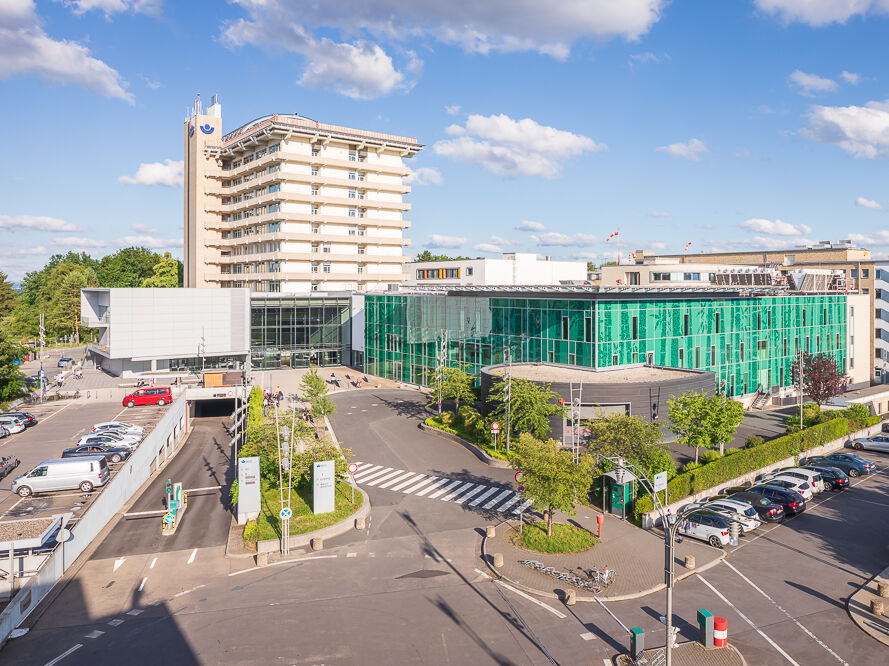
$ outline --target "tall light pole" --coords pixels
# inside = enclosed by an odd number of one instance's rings
[[[506,362],[505,387],[505,400],[506,404],[505,408],[506,422],[506,436],[505,440],[507,456],[510,450],[511,416],[511,352],[507,345],[504,349],[504,359]]]

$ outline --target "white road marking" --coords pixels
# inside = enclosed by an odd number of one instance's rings
[[[458,486],[462,484],[462,481],[451,481],[451,479],[443,479],[441,483],[434,484],[434,486],[443,486],[442,488],[429,495],[429,499],[434,499]],[[416,494],[419,496],[427,492],[426,490]]]
[[[84,636],[86,638],[94,639],[99,637],[105,633],[106,632],[104,632],[100,630],[94,630]]]
[[[137,590],[137,591],[141,592],[143,589],[147,581],[147,577],[144,577],[141,582]]]
[[[527,500],[524,502],[515,509],[513,511],[514,514],[518,514],[521,513],[527,509],[531,504],[531,500]]]
[[[472,488],[464,494],[463,494],[458,498],[453,501],[457,504],[461,504],[467,501],[471,497],[480,491],[488,487],[482,484],[478,484],[477,488]]]
[[[357,553],[353,552],[349,552],[351,553],[347,553],[347,558],[352,558],[357,557]]]
[[[66,409],[73,404],[73,402],[67,404],[59,410],[55,411],[49,415],[40,419],[41,423],[45,422],[49,420]]]
[[[234,572],[229,573],[228,576],[236,576],[245,573],[258,571],[267,567],[305,561],[336,558],[339,556],[335,555],[327,555],[299,558],[273,562],[263,567],[255,567]],[[371,552],[370,556],[374,556]]]
[[[559,611],[542,602],[519,590],[499,580],[496,583],[541,607],[547,610],[561,619],[565,619],[567,616]]]
[[[792,616],[760,588],[734,566],[726,560],[722,561],[746,582],[774,605],[779,610],[795,623],[799,628],[828,652],[832,656],[845,666],[849,665],[843,659]]]
[[[489,490],[475,498],[473,501],[468,504],[468,506],[472,507],[476,506],[486,499],[491,495],[497,492],[501,488],[495,487],[491,487]]]
[[[507,502],[497,509],[502,512],[506,512],[509,508],[511,506],[521,498],[521,494],[520,496],[517,492],[514,497],[513,497]]]
[[[157,557],[154,557],[151,562],[149,568],[149,569],[153,569],[158,559]]]
[[[863,502],[867,503],[884,507],[889,507],[889,504],[871,501],[853,497],[849,498],[855,501]]]
[[[433,482],[440,480],[437,477],[425,476],[421,482],[410,487],[402,490],[405,494],[412,494],[420,488],[428,484],[431,484],[417,495],[421,496],[439,485]]]
[[[388,472],[376,478],[371,481],[363,480],[362,483],[367,486],[374,486],[385,481],[401,474],[403,474],[403,470],[397,470]]]
[[[699,574],[696,576],[721,599],[727,604],[748,624],[782,655],[787,661],[795,666],[800,665],[795,661],[779,646],[761,630],[733,604],[705,579]]]
[[[115,618],[111,620],[107,622],[107,624],[113,627],[117,627],[121,624],[123,624],[124,620],[119,618]]]
[[[505,489],[493,499],[491,500],[483,506],[483,509],[489,509],[498,504],[499,502],[513,491],[509,489]]]
[[[83,646],[82,644],[78,643],[68,650],[63,653],[57,657],[46,663],[44,666],[54,666],[62,660]]]
[[[593,640],[597,637],[591,632],[587,632],[580,634],[580,636],[583,640],[588,641]]]
[[[372,479],[386,474],[391,472],[393,468],[384,468],[384,469],[372,472],[372,473],[364,477],[361,472],[357,473],[355,476],[356,481],[363,483]]]
[[[474,567],[474,571],[480,575],[482,577],[486,579],[490,579],[490,578],[489,574]]]
[[[196,547],[191,553],[187,561],[187,564],[191,565],[194,561],[198,550]]]
[[[417,474],[411,473],[411,477],[407,481],[403,481],[397,484],[390,487],[390,490],[395,491],[403,491],[402,489],[414,483],[422,478],[426,478],[424,474]]]
[[[117,559],[116,559],[113,566],[113,572],[116,572],[125,561],[126,559],[125,557],[121,557]]]
[[[370,467],[366,469],[361,468],[359,464],[359,470],[352,476],[357,479],[365,475],[373,472],[382,471],[382,466],[377,465]]]
[[[455,491],[448,494],[440,498],[443,501],[449,501],[456,497],[467,489],[471,488],[477,484],[471,483],[463,483],[462,481],[458,481],[453,485],[457,485],[464,484]]]
[[[143,613],[143,610],[139,609],[133,609],[131,610],[126,612],[126,615],[137,616]]]
[[[177,598],[179,597],[195,591],[201,588],[205,587],[204,583],[188,590],[180,592],[174,595],[173,594],[173,598]]]
[[[402,482],[406,479],[410,478],[415,477],[415,473],[407,472],[402,475],[396,475],[383,483],[377,486],[378,488],[383,489],[388,487],[393,484],[396,484]]]

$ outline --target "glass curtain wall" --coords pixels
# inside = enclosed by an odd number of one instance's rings
[[[368,295],[365,300],[365,365],[367,372],[400,381],[430,386],[440,353],[448,364],[466,364],[469,372],[478,375],[482,366],[504,362],[505,349],[509,348],[513,362],[550,362],[592,368],[607,368],[645,362],[648,354],[655,365],[714,371],[729,396],[753,392],[759,387],[788,386],[791,380],[790,366],[798,349],[832,354],[843,372],[846,366],[846,307],[844,296],[791,296],[748,298],[627,300],[449,296],[435,295]]]
[[[284,367],[307,367],[311,364],[324,366],[339,365],[349,362],[351,347],[350,306],[349,297],[311,297],[302,296],[262,297],[252,296],[251,301],[251,364],[253,369],[274,369]]]

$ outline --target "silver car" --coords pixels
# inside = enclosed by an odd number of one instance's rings
[[[0,426],[4,427],[10,434],[20,433],[25,430],[25,426],[23,420],[19,417],[8,415],[0,415]]]
[[[879,434],[866,438],[855,439],[851,445],[853,449],[861,450],[864,449],[885,452],[889,452],[889,434]]]
[[[45,461],[26,474],[18,477],[13,481],[11,491],[22,497],[28,497],[35,493],[64,490],[79,489],[83,492],[89,492],[98,487],[104,486],[110,478],[107,462],[103,456],[54,459]]]

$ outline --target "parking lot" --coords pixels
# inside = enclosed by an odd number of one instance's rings
[[[146,437],[164,414],[166,407],[151,406],[124,408],[118,403],[107,402],[60,401],[34,405],[29,405],[21,408],[34,416],[38,423],[25,431],[0,440],[0,457],[19,458],[20,465],[0,481],[0,520],[14,518],[33,517],[71,511],[76,515],[82,513],[98,492],[86,493],[71,491],[44,493],[28,498],[22,498],[11,492],[11,484],[16,477],[26,473],[45,460],[59,458],[63,449],[75,446],[82,436],[89,432],[93,424],[120,419],[143,427]],[[120,465],[109,465],[113,477]]]

